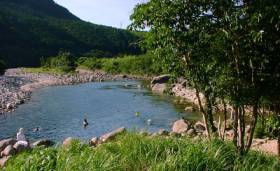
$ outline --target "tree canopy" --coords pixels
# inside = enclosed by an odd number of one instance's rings
[[[144,44],[148,47],[155,50],[159,61],[163,62],[167,70],[178,76],[185,76],[191,86],[197,90],[197,98],[200,100],[199,92],[204,94],[206,103],[204,105],[200,104],[200,108],[205,118],[206,127],[210,126],[212,132],[216,131],[213,121],[212,113],[214,108],[220,106],[217,104],[223,104],[225,113],[225,121],[226,119],[227,105],[231,106],[234,114],[234,137],[233,141],[237,148],[240,154],[246,153],[251,145],[253,132],[256,124],[260,106],[267,104],[272,105],[279,105],[279,68],[280,64],[279,49],[280,38],[278,33],[280,25],[280,2],[272,0],[271,1],[259,0],[254,1],[240,0],[225,0],[221,1],[211,0],[208,1],[202,0],[191,1],[187,0],[151,0],[146,3],[140,4],[135,8],[131,18],[133,22],[130,27],[135,30],[150,29]],[[245,112],[251,110],[250,133],[245,136]]]

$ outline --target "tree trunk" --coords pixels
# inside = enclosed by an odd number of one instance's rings
[[[248,139],[247,143],[246,141],[245,153],[249,153],[247,152],[249,151],[252,144],[252,142],[253,136],[257,121],[258,117],[258,106],[256,103],[253,107],[253,114],[252,119],[250,125],[250,131]]]
[[[222,137],[223,141],[225,137],[225,132],[227,125],[227,106],[223,98],[222,100],[224,111],[224,127],[222,135],[223,135]]]
[[[198,100],[200,111],[202,112],[203,116],[203,120],[205,125],[206,131],[207,136],[210,141],[211,138],[209,132],[209,128],[207,119],[207,115],[206,117],[207,113],[205,111],[201,102],[201,100],[198,89],[196,88],[195,87],[196,92],[196,96]]]
[[[234,109],[234,114],[233,112],[234,119],[233,117],[234,121],[233,128],[234,132],[233,141],[234,144],[237,149],[238,150],[239,150],[238,141],[237,142],[238,132],[238,107],[235,106]]]
[[[280,157],[280,127],[278,130],[278,139],[277,143],[278,151],[278,157]]]
[[[212,132],[216,132],[217,130],[217,129],[214,124],[213,113],[212,107],[212,103],[210,99],[208,94],[206,92],[205,94],[206,104],[207,110],[206,108],[207,112],[207,115],[208,119],[211,129]]]

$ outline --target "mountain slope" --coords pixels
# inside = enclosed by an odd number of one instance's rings
[[[79,55],[90,52],[108,56],[120,54],[131,54],[140,53],[140,48],[134,44],[140,39],[133,33],[125,30],[89,23],[81,20],[72,14],[66,9],[58,5],[52,0],[0,0],[0,57],[4,58],[9,67],[26,66],[37,66],[40,62],[40,58],[55,55],[61,50],[69,51],[75,55]]]

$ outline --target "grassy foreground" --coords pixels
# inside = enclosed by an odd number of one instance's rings
[[[251,152],[247,155],[241,158],[239,158],[232,145],[216,140],[210,143],[199,140],[193,140],[185,138],[148,137],[132,133],[128,133],[119,136],[113,141],[101,145],[96,148],[89,147],[88,145],[78,142],[72,144],[72,146],[66,149],[61,147],[56,147],[44,149],[37,149],[30,152],[26,152],[14,157],[9,161],[5,170],[10,171],[20,170],[37,171],[41,170],[48,171],[52,170],[63,171],[80,170],[84,171],[91,170],[129,170],[133,171],[144,170],[168,170],[172,171],[179,170],[267,170],[279,170],[279,162],[276,157],[268,156],[255,152]]]

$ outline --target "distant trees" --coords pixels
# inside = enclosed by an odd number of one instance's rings
[[[63,49],[70,52],[75,55],[81,55],[85,54],[92,55],[99,55],[103,57],[109,57],[121,54],[140,54],[142,51],[137,43],[141,38],[139,34],[126,30],[114,28],[106,26],[98,25],[83,21],[76,17],[67,10],[57,4],[52,0],[36,1],[38,0],[27,0],[23,1],[19,0],[0,0],[0,33],[1,37],[0,48],[1,46],[0,56],[5,56],[7,65],[11,67],[22,66],[39,66],[41,56],[47,57],[56,55],[60,49]]]
[[[73,70],[75,69],[75,65],[74,58],[69,52],[60,51],[57,56],[46,58],[48,59],[42,59],[42,66],[46,68],[58,69],[59,70],[64,72],[68,72]]]
[[[228,1],[216,1],[212,0],[208,1],[200,0],[196,1],[180,0],[150,0],[149,2],[138,5],[131,16],[133,22],[130,28],[136,30],[150,28],[145,44],[150,48],[155,50],[159,60],[164,62],[167,69],[175,75],[185,76],[191,86],[197,90],[197,98],[201,101],[199,93],[203,93],[205,97],[205,105],[200,104],[200,109],[203,114],[208,133],[217,131],[213,122],[213,108],[217,107],[217,104],[223,104],[225,115],[227,110],[227,104],[232,105],[234,116],[234,135],[233,142],[241,155],[247,153],[250,148],[254,131],[257,121],[260,107],[269,106],[279,106],[280,57],[279,48],[280,43],[279,30],[280,2],[259,0],[253,1],[232,0]],[[245,113],[250,113],[250,133],[245,136]]]

